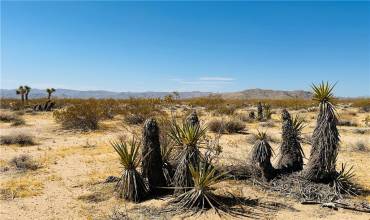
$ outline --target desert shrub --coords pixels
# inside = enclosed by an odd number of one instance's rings
[[[29,134],[23,133],[15,133],[13,134],[5,135],[0,137],[0,144],[4,145],[17,144],[22,146],[29,145],[33,145],[35,144],[34,137]]]
[[[134,125],[141,124],[145,121],[145,117],[141,115],[131,114],[127,114],[129,115],[124,116],[124,121],[128,124]]]
[[[358,126],[356,122],[349,120],[341,119],[343,120],[339,120],[338,122],[338,126],[349,126],[356,127]]]
[[[369,149],[364,142],[360,141],[359,141],[355,143],[352,148],[354,151],[365,152],[369,151]]]
[[[53,115],[56,121],[61,124],[64,128],[69,129],[93,130],[99,129],[99,123],[104,117],[103,110],[97,100],[91,99],[80,103],[81,104],[76,104],[60,110],[54,111]]]
[[[11,125],[13,126],[17,126],[24,125],[26,124],[25,120],[22,118],[18,118],[14,120]]]
[[[245,126],[243,122],[239,120],[235,119],[231,119],[225,122],[225,126],[224,126],[226,131],[229,133],[238,133],[244,130],[245,128]]]
[[[224,123],[220,120],[219,119],[215,119],[208,122],[207,126],[210,131],[212,132],[219,133],[223,133],[225,129],[224,127]]]
[[[35,170],[39,168],[39,165],[33,160],[31,156],[24,154],[23,155],[17,156],[15,156],[12,160],[11,158],[10,164],[17,168],[16,169],[24,171],[27,170]]]
[[[220,105],[216,107],[214,111],[215,111],[216,114],[223,115],[233,115],[235,112],[237,108],[236,106],[232,105]]]
[[[228,134],[234,133],[238,133],[244,130],[245,128],[245,126],[243,122],[237,119],[230,119],[226,121],[218,120],[220,119],[216,119],[211,121],[207,124],[208,129],[213,132],[218,133],[230,133]]]
[[[20,117],[14,114],[15,113],[1,112],[0,115],[0,121],[3,122],[11,122],[19,118]]]
[[[353,133],[358,134],[366,134],[368,130],[364,129],[355,129],[354,128]]]
[[[234,117],[237,119],[244,122],[251,123],[254,121],[254,111],[252,115],[251,113],[250,116],[245,114],[238,114]]]
[[[124,121],[128,123],[129,124],[141,124],[147,119],[151,117],[159,116],[165,115],[165,112],[162,111],[160,107],[160,98],[159,100],[155,99],[133,99],[133,98],[128,100],[128,102],[124,107],[122,113],[124,116]]]

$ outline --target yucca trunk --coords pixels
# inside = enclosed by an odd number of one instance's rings
[[[262,103],[260,102],[258,102],[257,109],[257,118],[260,122],[263,118],[263,110]]]
[[[124,170],[121,178],[118,182],[116,186],[116,189],[120,198],[123,198],[130,201],[134,202],[138,202],[142,201],[145,197],[147,192],[145,184],[142,178],[135,168],[130,169]]]
[[[187,116],[186,121],[188,123],[193,126],[195,126],[199,125],[199,119],[195,110],[192,113]]]
[[[173,184],[175,188],[174,193],[177,194],[181,194],[189,190],[187,187],[192,187],[194,186],[194,182],[190,171],[189,168],[190,165],[194,167],[195,166],[199,164],[200,160],[200,153],[199,149],[195,146],[186,146],[184,150],[182,150],[182,151],[178,157],[179,162],[175,171],[173,179]]]
[[[164,176],[162,168],[163,166],[163,162],[161,154],[159,136],[159,129],[156,120],[152,118],[146,120],[144,124],[143,134],[142,163],[142,174],[144,178],[147,178],[149,186],[150,192],[156,194],[164,191],[157,187],[162,187],[166,186],[166,180]]]
[[[336,164],[336,160],[338,152],[339,142],[339,134],[337,128],[337,124],[338,120],[336,116],[335,111],[331,103],[323,101],[325,102],[320,103],[320,107],[319,114],[317,120],[317,124],[314,130],[312,137],[312,148],[310,153],[310,157],[306,168],[304,172],[304,176],[308,179],[317,182],[327,182],[331,180],[336,172],[335,168]]]
[[[51,93],[48,93],[48,100],[52,99],[51,98]]]
[[[280,155],[277,166],[281,173],[289,173],[302,170],[303,168],[303,156],[301,152],[301,148],[300,143],[297,136],[297,132],[295,131],[293,126],[292,119],[288,111],[285,108],[282,112],[282,118],[283,122],[282,129],[282,142],[280,148]]]

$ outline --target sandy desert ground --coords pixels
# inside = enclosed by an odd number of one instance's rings
[[[168,198],[154,199],[137,204],[131,203],[115,197],[113,193],[115,183],[103,183],[109,175],[119,176],[121,169],[118,157],[109,143],[118,136],[128,133],[127,126],[123,122],[122,118],[118,116],[111,120],[103,121],[99,130],[88,132],[80,132],[62,129],[54,120],[51,112],[41,112],[39,113],[26,113],[22,116],[26,121],[26,125],[14,127],[8,123],[0,122],[1,135],[23,132],[29,133],[35,137],[36,144],[32,146],[0,145],[0,187],[1,191],[0,210],[0,219],[108,219],[113,210],[120,210],[135,219],[181,219],[185,216],[173,216],[168,213],[159,213],[160,208],[165,206]],[[294,200],[275,193],[264,191],[243,181],[229,180],[217,184],[217,192],[227,191],[252,201],[259,201],[245,207],[249,217],[244,218],[277,219],[370,219],[369,214],[340,209],[338,211],[322,208],[318,205],[303,205]],[[369,113],[361,112],[355,108],[338,108],[339,117],[349,119],[358,123],[356,127],[340,126],[341,144],[338,164],[345,162],[354,167],[357,183],[366,189],[370,190],[370,151],[355,151],[355,145],[361,142],[369,148],[370,144],[370,128],[365,126],[364,120]],[[246,132],[242,134],[226,134],[221,137],[220,143],[223,148],[221,155],[221,163],[228,164],[234,161],[242,161],[246,160],[252,144],[248,142],[248,138],[260,126],[258,122],[246,123]],[[39,169],[27,171],[18,171],[8,162],[13,158],[22,154],[30,155],[40,165]],[[277,153],[281,134],[280,109],[273,109],[277,114],[273,115],[272,122],[273,126],[269,126],[268,133],[278,141],[271,144]],[[304,135],[310,135],[314,127],[316,112],[308,112],[304,110],[291,111],[292,114],[299,113],[310,121],[304,130]],[[201,122],[205,123],[215,116],[198,108]],[[219,219],[217,215],[210,211],[208,213],[190,218],[205,219]],[[364,195],[353,199],[370,201],[370,195]],[[309,155],[310,145],[304,144],[305,155]],[[129,129],[141,130],[139,126],[134,126]],[[178,113],[186,110],[179,108]],[[231,218],[229,215],[222,218]]]

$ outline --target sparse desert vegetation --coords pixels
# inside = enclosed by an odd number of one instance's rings
[[[206,218],[215,218],[231,216],[242,218],[257,215],[267,218],[280,218],[291,214],[293,209],[298,211],[300,217],[305,216],[312,211],[335,217],[342,215],[317,206],[311,207],[301,204],[302,200],[324,204],[339,198],[344,199],[349,205],[343,208],[353,207],[359,201],[370,202],[368,169],[369,143],[368,139],[369,129],[365,123],[368,113],[360,109],[366,102],[354,100],[331,100],[330,88],[323,84],[316,88],[320,91],[315,102],[310,100],[232,100],[215,96],[187,99],[129,99],[125,100],[101,99],[55,99],[55,109],[34,114],[33,104],[46,101],[29,99],[20,105],[21,100],[0,100],[5,103],[19,102],[15,105],[11,104],[2,105],[0,113],[2,136],[1,134],[0,181],[1,202],[9,208],[9,213],[19,209],[15,201],[32,201],[24,205],[30,208],[19,213],[25,216],[29,214],[42,218],[59,217],[53,211],[34,206],[33,202],[43,204],[45,199],[49,199],[72,218],[137,218],[186,216],[190,213],[197,212]],[[365,218],[362,212],[342,211],[353,218]],[[15,127],[11,123],[20,119],[28,122],[25,126]],[[328,105],[336,109],[338,119],[334,118]],[[316,121],[323,115],[333,121]],[[14,110],[13,106],[21,107],[22,111]],[[333,128],[335,124],[338,130],[325,130]],[[366,207],[356,208],[365,211]],[[322,155],[323,151],[331,154]],[[177,196],[167,199],[172,194]],[[321,136],[328,134],[335,136]]]

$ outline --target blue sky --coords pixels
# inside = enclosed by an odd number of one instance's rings
[[[336,94],[342,96],[357,96],[370,95],[370,2],[116,2],[27,2],[1,1],[1,88],[14,88],[24,83],[36,88],[54,87],[87,90],[136,91],[209,91],[219,92],[236,91],[253,88],[292,90],[301,89],[310,90],[310,83],[325,80],[337,83]]]

